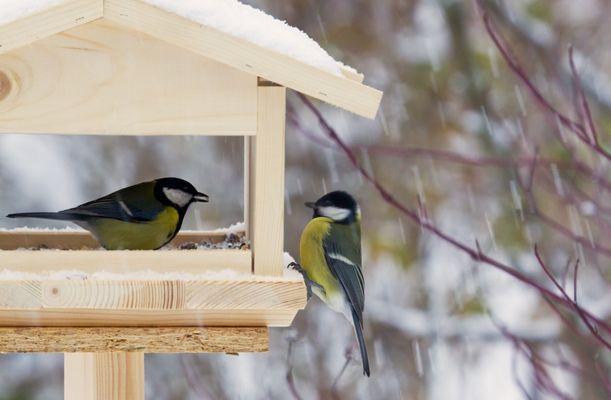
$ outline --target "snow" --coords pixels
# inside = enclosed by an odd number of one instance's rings
[[[218,30],[268,49],[281,53],[308,64],[336,75],[341,76],[341,64],[332,58],[321,46],[302,31],[258,9],[235,0],[184,0],[180,1],[172,0],[144,0],[145,2],[198,23]]]
[[[217,281],[236,280],[256,282],[295,281],[302,279],[300,274],[295,275],[295,271],[289,270],[281,277],[271,276],[265,276],[240,273],[234,270],[229,269],[213,271],[206,271],[198,274],[194,273],[180,272],[161,272],[150,270],[145,270],[125,272],[118,273],[114,272],[100,271],[92,273],[76,270],[66,270],[48,271],[37,273],[6,270],[0,270],[0,281],[19,281],[23,280],[38,281],[58,281],[69,280],[78,281],[93,280],[116,281],[125,281],[132,280],[139,281],[143,280],[164,281],[189,281],[200,280]]]
[[[246,230],[246,224],[243,222],[239,222],[234,224],[233,224],[228,227],[224,228],[221,228],[210,231],[212,233],[225,233],[226,235],[244,233]],[[191,232],[189,231],[183,231],[186,232]]]
[[[22,17],[37,13],[46,9],[54,6],[63,2],[65,0],[0,0],[0,25],[9,23],[19,19]]]
[[[25,227],[9,228],[0,228],[0,233],[35,233],[42,232],[51,233],[49,232],[58,233],[63,233],[86,232],[85,230],[77,227],[72,227],[68,226],[60,228],[35,228],[24,226]],[[237,235],[245,232],[246,226],[244,222],[239,222],[229,226],[212,230],[205,232],[213,234],[224,234],[228,236],[232,234]],[[202,231],[190,230],[183,230],[180,232],[186,234],[198,233]]]
[[[147,3],[195,22],[276,52],[286,55],[299,61],[338,76],[342,76],[341,68],[347,68],[356,71],[331,57],[319,44],[302,31],[258,9],[235,0],[142,0]],[[0,0],[0,25],[10,23],[23,17],[43,11],[62,2],[64,0]]]
[[[283,274],[284,279],[291,279],[298,280],[303,279],[302,275],[297,271],[296,270],[291,268],[287,268],[287,266],[291,264],[293,262],[295,262],[294,258],[287,252],[285,252],[283,256],[283,263],[285,267]]]

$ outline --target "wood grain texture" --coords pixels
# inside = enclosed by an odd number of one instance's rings
[[[64,400],[144,400],[144,353],[77,353],[64,355]]]
[[[35,309],[41,307],[42,293],[42,286],[40,281],[31,281],[25,280],[23,281],[0,281],[0,309]]]
[[[205,353],[218,352],[222,353],[263,352],[268,350],[268,329],[264,327],[242,327],[238,328],[228,327],[172,327],[168,328],[158,327],[140,327],[136,328],[122,327],[113,328],[33,327],[11,328],[0,328],[0,353],[29,353],[33,352],[90,353],[129,352],[160,353]]]
[[[254,143],[254,148],[251,160],[251,169],[254,175],[254,181],[251,185],[252,204],[253,208],[251,221],[254,274],[276,276],[281,275],[284,268],[283,263],[284,241],[284,209],[285,149],[286,89],[282,87],[258,87],[258,129],[256,137],[252,139]]]
[[[189,20],[137,0],[105,0],[104,17],[135,30],[145,32],[160,39],[193,51],[255,76],[259,76],[368,118],[374,118],[380,105],[382,93],[357,81],[333,74],[316,68],[287,56]]]
[[[38,281],[34,280],[14,281],[0,281],[0,309],[15,309],[25,310],[54,309],[140,310],[265,310],[303,309],[305,302],[304,282],[292,280],[212,280],[182,281],[178,280],[93,280],[84,280]]]
[[[272,281],[260,281],[244,279],[233,280],[199,280],[195,281],[163,280],[156,281],[100,280],[30,281],[0,282],[0,288],[5,288],[12,293],[12,299],[2,308],[27,309],[89,309],[112,310],[263,310],[300,309],[304,307],[305,295],[303,282],[282,280]],[[39,286],[41,294],[37,303],[33,300],[35,291]]]
[[[175,310],[157,311],[135,310],[53,309],[36,310],[8,309],[0,309],[0,326],[5,327],[143,327],[151,326],[168,327],[198,327],[209,326],[222,327],[226,326],[237,327],[283,327],[290,326],[298,310],[291,309],[269,310],[264,309],[256,310]]]
[[[12,230],[0,231],[0,250],[13,250],[29,248],[39,248],[68,250],[99,249],[100,245],[88,231],[54,231],[22,229],[16,229]],[[212,243],[222,243],[226,238],[226,234],[221,232],[193,231],[182,231],[175,237],[170,246],[177,247],[186,243],[198,243],[206,241]],[[244,235],[244,232],[237,232],[238,237]]]
[[[185,309],[186,285],[185,281],[110,281],[91,280],[87,281],[70,281],[42,282],[42,308],[110,309],[166,310]]]
[[[0,55],[0,74],[8,84],[9,91],[0,97],[0,132],[11,133],[103,134],[122,135],[253,135],[256,130],[256,77],[176,46],[102,19],[66,31],[4,54]]]
[[[244,139],[244,168],[243,172],[244,178],[244,187],[243,194],[244,198],[243,202],[244,206],[244,213],[245,235],[248,240],[252,240],[252,211],[254,179],[253,168],[253,148],[254,142],[253,138],[246,136]]]
[[[124,273],[137,271],[174,272],[200,274],[209,271],[233,270],[238,273],[248,274],[251,270],[251,250],[207,249],[201,250],[125,251],[79,250],[25,251],[0,251],[0,270],[5,269],[10,271],[36,273],[71,270],[81,271],[87,273],[101,272]]]
[[[34,42],[52,35],[89,22],[102,17],[103,13],[103,0],[67,0],[57,5],[39,12],[19,19],[13,22],[0,26],[0,54],[5,53],[11,50],[19,47],[28,45]]]
[[[300,281],[279,280],[277,281],[249,281],[245,282],[233,281],[192,281],[186,282],[186,290],[185,309],[221,309],[280,310],[291,309],[298,310],[305,307],[305,299],[304,284]]]

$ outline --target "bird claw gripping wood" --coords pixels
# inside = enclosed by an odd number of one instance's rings
[[[298,272],[302,275],[307,291],[307,298],[308,300],[312,297],[313,293],[312,288],[315,287],[324,293],[324,288],[313,281],[309,279],[306,273],[301,265],[295,262],[291,262],[288,266],[288,268],[292,269]]]

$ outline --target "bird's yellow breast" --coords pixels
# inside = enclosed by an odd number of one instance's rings
[[[102,218],[89,223],[91,231],[104,248],[111,250],[152,250],[160,248],[167,243],[175,236],[180,218],[178,211],[171,207],[166,207],[163,211],[158,214],[152,221],[139,223],[129,222],[112,219]]]
[[[308,276],[308,278],[323,287],[327,296],[332,296],[338,294],[340,290],[340,286],[338,281],[332,274],[327,264],[324,252],[323,240],[329,233],[331,226],[332,220],[325,217],[318,217],[312,219],[305,228],[302,234],[300,244],[300,257],[301,265]]]

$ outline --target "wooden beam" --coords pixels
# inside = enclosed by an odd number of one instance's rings
[[[277,279],[279,280],[261,281],[256,280],[243,282],[233,281],[192,281],[186,282],[185,296],[186,300],[185,309],[232,309],[273,310],[297,310],[305,308],[306,296],[304,284],[301,280],[291,280]]]
[[[0,132],[17,133],[144,135],[255,135],[257,120],[256,112],[257,77],[142,33],[105,20],[98,20],[1,55],[0,62]]]
[[[253,161],[253,150],[254,142],[251,137],[244,137],[244,205],[244,211],[245,235],[248,240],[252,241],[252,228],[253,224],[252,217],[253,190],[254,186]]]
[[[143,271],[152,271],[161,273],[172,272],[199,274],[211,271],[232,270],[237,273],[250,274],[252,256],[250,250],[215,249],[200,250],[127,251],[79,250],[21,251],[0,251],[0,270],[7,270],[19,272],[37,273],[72,270],[80,271],[86,273],[104,272],[117,273],[125,273]]]
[[[207,326],[224,327],[228,326],[235,327],[285,327],[290,326],[298,310],[293,309],[267,310],[230,310],[226,309],[214,310],[172,310],[158,311],[136,310],[105,310],[83,309],[40,309],[36,310],[10,309],[0,309],[0,326],[5,327],[144,327],[152,326],[167,327],[200,327]]]
[[[168,327],[140,327],[136,328],[122,327],[110,328],[98,327],[94,328],[54,327],[9,327],[0,329],[0,353],[31,353],[35,352],[54,353],[98,353],[121,352],[166,353],[224,353],[263,352],[268,350],[268,329],[264,327]]]
[[[41,305],[44,308],[102,309],[168,310],[185,309],[185,282],[181,281],[103,281],[97,280],[79,281],[68,280],[64,281],[41,281],[42,290]]]
[[[104,353],[100,354],[88,353],[77,353],[75,354],[65,354],[64,359],[64,392],[64,400],[144,400],[144,353]]]
[[[104,17],[135,30],[145,32],[155,37],[185,48],[253,75],[258,76],[355,113],[370,118],[375,118],[382,96],[381,92],[356,81],[321,70],[282,54],[254,44],[212,28],[202,25],[138,0],[105,0]]]
[[[35,249],[56,249],[69,250],[98,249],[101,247],[95,238],[87,231],[40,230],[26,229],[14,229],[10,230],[0,230],[0,250]],[[178,247],[184,244],[191,243],[200,243],[205,241],[215,244],[223,242],[226,238],[226,233],[213,231],[209,232],[205,231],[181,231],[170,244],[170,247]],[[235,232],[238,237],[244,236],[244,232]]]
[[[34,42],[52,35],[103,17],[103,0],[67,0],[57,5],[1,26],[0,27],[0,54],[5,53],[13,49],[30,44]]]
[[[0,281],[0,309],[83,309],[106,310],[252,310],[271,310],[302,309],[305,304],[304,284],[299,280],[288,280],[280,279],[258,280],[245,278],[229,280],[99,280],[42,280]]]
[[[285,139],[286,90],[282,87],[274,87],[264,86],[258,88],[258,129],[256,137],[251,139],[254,143],[250,163],[250,168],[254,177],[254,183],[250,183],[252,214],[250,218],[252,226],[251,246],[253,250],[254,274],[277,276],[281,275],[284,268],[283,264],[284,240],[284,207]]]

